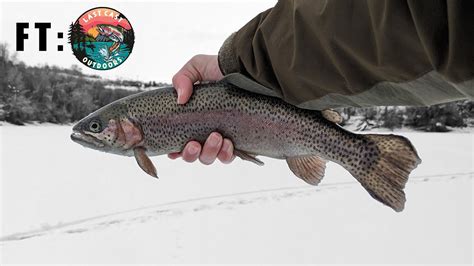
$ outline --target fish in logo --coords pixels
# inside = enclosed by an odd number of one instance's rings
[[[69,31],[69,40],[73,53],[78,60],[85,65],[93,69],[100,70],[105,70],[112,69],[122,64],[129,56],[132,51],[134,44],[134,31],[128,19],[121,13],[114,9],[106,7],[96,7],[85,12],[73,23],[71,23]]]

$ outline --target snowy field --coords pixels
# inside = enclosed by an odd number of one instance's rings
[[[140,170],[134,159],[99,152],[83,148],[69,139],[71,128],[66,126],[0,126],[1,146],[1,201],[0,263],[223,263],[417,263],[472,264],[473,180],[473,133],[400,133],[410,139],[418,150],[423,162],[412,174],[406,189],[407,203],[403,213],[397,213],[375,201],[344,169],[332,163],[328,165],[325,177],[319,187],[308,186],[292,175],[285,162],[263,158],[266,165],[262,167],[237,159],[232,165],[217,164],[210,166],[173,161],[165,157],[153,157],[160,179],[153,179]]]

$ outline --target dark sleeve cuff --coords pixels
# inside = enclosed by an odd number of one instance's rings
[[[218,55],[218,59],[219,67],[222,73],[225,75],[232,73],[240,72],[240,67],[235,50],[233,46],[234,40],[236,33],[233,33],[225,40],[219,51]]]

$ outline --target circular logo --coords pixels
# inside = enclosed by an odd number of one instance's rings
[[[134,31],[129,21],[123,14],[116,10],[108,7],[96,7],[85,12],[73,23],[70,25],[69,34],[69,40],[73,53],[78,60],[90,68],[98,70],[107,70],[112,69],[122,64],[128,57],[132,51],[134,44]]]

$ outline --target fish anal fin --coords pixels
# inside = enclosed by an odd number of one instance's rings
[[[146,153],[146,149],[142,147],[138,147],[134,148],[134,155],[138,164],[142,170],[146,172],[148,174],[153,177],[158,178],[157,175],[156,169],[149,157],[148,157]]]
[[[234,149],[234,155],[235,155],[243,160],[249,161],[254,163],[260,166],[262,166],[265,164],[254,155],[244,151],[236,149]]]
[[[286,160],[291,171],[298,177],[307,183],[311,185],[318,185],[324,176],[326,164],[326,160],[325,160],[318,156],[308,156],[304,157],[290,157],[286,159]]]
[[[342,117],[337,111],[329,109],[324,109],[326,110],[321,111],[322,116],[326,119],[332,122],[337,124],[341,124],[343,122],[343,118]]]

